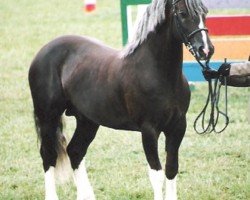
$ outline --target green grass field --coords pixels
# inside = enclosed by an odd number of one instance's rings
[[[116,48],[121,48],[121,33],[119,0],[99,0],[98,9],[94,14],[85,14],[82,10],[82,1],[72,0],[39,0],[35,1],[27,0],[8,0],[0,2],[0,200],[32,200],[44,198],[44,190],[43,173],[38,143],[33,123],[32,112],[32,105],[27,78],[29,66],[35,54],[45,43],[58,36],[66,34],[77,34],[95,37]],[[202,107],[205,101],[207,89],[205,84],[198,84],[192,95],[192,99],[188,117],[188,129],[180,150],[180,173],[178,179],[178,195],[181,200],[245,200],[250,198],[249,163],[249,121],[247,121],[247,107],[249,103],[249,88],[229,88],[229,112],[231,119],[228,129],[223,133],[218,135],[214,134],[202,136],[197,135],[192,128],[193,121]],[[87,164],[90,178],[96,194],[97,200],[152,200],[153,196],[147,173],[147,164],[143,152],[139,133],[112,130],[101,127],[87,154]],[[76,191],[72,181],[59,187],[58,192],[60,199],[72,200],[76,198]],[[66,131],[70,137],[74,129],[74,119],[66,118]],[[164,138],[160,137],[160,144],[161,158],[164,162]]]

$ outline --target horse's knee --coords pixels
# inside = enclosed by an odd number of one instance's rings
[[[165,172],[167,179],[171,180],[174,179],[178,172],[178,163],[177,165],[175,164],[176,165],[170,164],[166,164]]]

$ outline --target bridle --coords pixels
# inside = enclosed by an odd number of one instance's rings
[[[212,133],[210,132],[220,133],[225,130],[229,123],[229,118],[227,112],[227,89],[226,78],[224,77],[215,70],[214,70],[209,67],[209,63],[210,59],[209,59],[203,64],[198,58],[197,54],[194,49],[190,41],[196,34],[202,31],[208,32],[208,28],[199,28],[195,30],[188,34],[185,33],[177,10],[176,5],[182,0],[176,0],[172,3],[174,18],[174,22],[176,26],[179,35],[180,35],[183,42],[187,48],[195,58],[201,67],[204,78],[208,81],[208,94],[207,98],[206,103],[200,114],[197,117],[194,122],[194,127],[195,131],[199,134]],[[225,110],[224,112],[219,109],[219,104],[221,88],[220,84],[218,85],[220,78],[225,78]],[[225,124],[221,129],[217,130],[216,127],[219,121],[220,116],[224,116]],[[209,120],[206,119],[206,114],[209,103],[211,104]],[[197,123],[201,118],[201,131],[198,130]],[[225,60],[225,64],[227,64],[226,62]]]
[[[195,30],[188,34],[185,33],[182,25],[181,20],[178,14],[176,6],[181,0],[176,0],[172,3],[174,18],[174,22],[176,26],[178,32],[183,42],[187,48],[196,59],[198,59],[196,52],[195,52],[193,47],[190,41],[196,34],[202,31],[208,32],[208,29],[206,28],[199,28]]]

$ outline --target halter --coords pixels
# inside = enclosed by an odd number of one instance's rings
[[[182,0],[177,0],[172,3],[174,16],[174,23],[176,24],[177,30],[182,39],[182,40],[187,48],[196,59],[197,59],[197,55],[190,41],[191,37],[192,38],[198,33],[202,31],[204,31],[208,32],[208,29],[206,28],[199,28],[195,30],[187,35],[184,31],[182,24],[177,12],[176,5]]]
[[[208,94],[207,98],[206,103],[200,114],[197,117],[194,122],[194,127],[195,131],[199,134],[212,133],[210,132],[220,133],[225,130],[229,123],[229,118],[227,112],[227,89],[226,78],[224,77],[215,70],[211,69],[209,66],[209,58],[204,64],[199,60],[197,55],[190,41],[190,39],[194,37],[198,32],[204,31],[208,32],[208,28],[199,28],[195,30],[187,35],[184,31],[182,24],[177,12],[176,5],[182,0],[175,0],[172,4],[173,8],[174,18],[174,23],[176,24],[177,30],[182,39],[182,40],[187,48],[195,58],[201,67],[204,78],[208,81]],[[221,83],[218,87],[219,79],[225,78],[225,110],[224,112],[219,109],[219,104],[221,88]],[[224,117],[225,125],[219,130],[215,129],[219,121],[220,116]],[[211,110],[209,120],[205,118],[207,110],[209,103],[211,104]],[[200,132],[197,127],[197,123],[201,118],[201,126],[202,130]],[[205,121],[208,121],[206,125]],[[226,65],[226,60],[225,63]]]

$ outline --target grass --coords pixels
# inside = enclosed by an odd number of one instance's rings
[[[43,172],[39,152],[39,147],[34,128],[32,116],[32,104],[27,80],[27,76],[30,63],[38,49],[50,40],[60,35],[73,34],[87,35],[97,38],[114,47],[121,48],[121,28],[119,14],[119,1],[107,0],[98,2],[98,10],[93,14],[85,14],[82,10],[82,1],[52,0],[48,1],[40,0],[34,1],[28,0],[10,1],[0,1],[0,64],[1,68],[0,77],[1,82],[0,87],[0,199],[7,200],[31,200],[44,198]],[[192,99],[188,117],[188,130],[180,150],[180,174],[178,180],[178,194],[180,199],[187,200],[197,199],[202,200],[222,200],[249,199],[249,126],[246,109],[249,99],[249,88],[229,88],[229,109],[231,120],[229,127],[224,133],[201,136],[196,135],[192,127],[192,123],[203,105],[206,95],[206,85],[198,84],[192,95]],[[101,127],[95,140],[91,145],[87,157],[87,164],[90,178],[98,200],[149,200],[153,197],[151,187],[147,175],[147,165],[142,148],[140,134],[131,132],[113,130]],[[58,191],[60,199],[75,199],[75,188],[72,182],[59,186]],[[66,132],[71,136],[74,128],[74,122],[73,118],[67,118]],[[164,138],[160,137],[161,160],[164,161]]]

